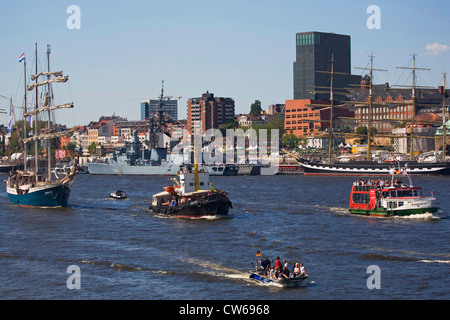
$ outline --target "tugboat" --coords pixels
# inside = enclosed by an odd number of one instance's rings
[[[422,188],[414,186],[405,167],[404,169],[391,169],[391,179],[372,180],[364,181],[354,181],[351,191],[349,213],[356,214],[385,217],[396,216],[406,216],[410,215],[436,212],[439,208],[435,206],[436,198],[433,196],[429,197],[423,196]],[[406,176],[409,180],[409,185],[405,185],[399,177]]]
[[[227,191],[215,189],[209,179],[209,173],[203,170],[199,170],[198,167],[196,144],[196,139],[194,139],[194,169],[190,166],[183,166],[179,175],[179,181],[175,178],[170,179],[174,182],[174,185],[164,187],[164,191],[153,195],[152,204],[149,208],[154,214],[170,215],[180,217],[222,216],[227,215],[232,205]]]
[[[164,187],[164,191],[153,195],[152,204],[149,208],[154,214],[170,215],[180,217],[222,216],[228,214],[230,208],[233,208],[227,191],[214,189],[213,185],[209,180],[209,174],[201,170],[194,169],[192,173],[192,168],[184,167],[179,175],[180,180],[172,178],[174,185]]]

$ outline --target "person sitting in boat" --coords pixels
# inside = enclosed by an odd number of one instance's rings
[[[288,279],[289,277],[289,269],[285,266],[284,266],[282,271],[280,275],[281,278],[285,278]]]
[[[301,273],[299,265],[299,263],[295,263],[295,266],[293,272],[293,277],[299,276]]]
[[[273,265],[270,269],[269,276],[272,280],[273,279],[275,278],[275,269]]]
[[[300,263],[300,276],[305,276],[306,274],[305,269],[302,263]]]

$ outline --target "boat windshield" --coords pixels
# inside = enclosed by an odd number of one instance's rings
[[[406,190],[390,190],[389,193],[385,192],[383,192],[383,196],[385,197],[388,196],[392,198],[401,197],[421,197],[422,195],[422,191],[420,190],[412,189],[408,189]]]
[[[413,194],[412,190],[398,190],[397,193],[398,197],[412,197],[413,195]]]

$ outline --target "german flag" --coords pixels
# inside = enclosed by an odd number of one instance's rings
[[[261,252],[259,249],[256,254],[256,256],[261,256]]]

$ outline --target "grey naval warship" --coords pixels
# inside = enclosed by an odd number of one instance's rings
[[[95,175],[176,175],[183,163],[182,158],[181,161],[177,155],[168,155],[168,148],[171,149],[172,141],[165,146],[164,139],[166,135],[170,140],[170,135],[164,129],[165,125],[164,114],[164,101],[167,97],[164,96],[164,81],[158,105],[158,116],[150,118],[150,130],[149,135],[150,139],[148,148],[145,148],[143,143],[139,139],[138,134],[138,130],[134,130],[133,135],[133,140],[131,143],[127,142],[125,146],[114,153],[112,159],[105,160],[101,162],[96,161],[87,163],[86,165],[90,174]]]
[[[93,175],[175,175],[180,169],[180,164],[174,158],[167,154],[167,148],[153,148],[145,151],[137,135],[137,131],[133,132],[134,137],[134,141],[114,153],[113,158],[100,162],[92,162],[86,163],[89,173]]]

